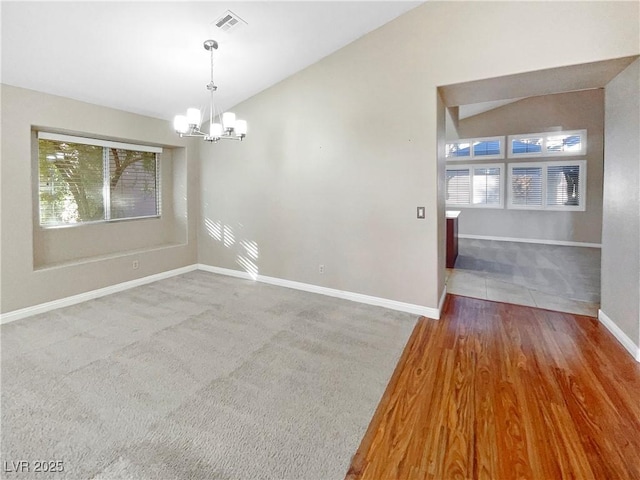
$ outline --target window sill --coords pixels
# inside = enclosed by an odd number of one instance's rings
[[[71,260],[59,262],[34,265],[33,270],[34,272],[45,271],[54,269],[65,268],[100,262],[133,256],[146,253],[186,246],[186,243],[172,242],[155,246],[117,252],[101,255],[79,258]]]

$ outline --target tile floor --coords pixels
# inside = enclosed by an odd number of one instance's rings
[[[454,269],[447,269],[447,292],[455,294],[478,298],[597,317],[600,298],[600,249],[595,248],[560,246],[484,240],[466,239],[460,238],[459,243],[459,253]]]

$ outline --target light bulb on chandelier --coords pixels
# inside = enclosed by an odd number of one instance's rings
[[[223,139],[243,140],[247,133],[247,123],[245,120],[237,119],[234,113],[230,112],[225,112],[221,114],[215,110],[214,97],[214,92],[218,89],[213,80],[213,66],[214,62],[213,53],[218,47],[218,43],[214,40],[206,40],[203,47],[210,52],[211,70],[211,78],[210,82],[206,87],[210,93],[209,131],[208,133],[200,131],[201,117],[201,113],[199,109],[195,108],[188,108],[185,115],[177,115],[174,119],[174,130],[182,137],[200,137],[209,142],[216,142]],[[221,123],[213,122],[216,117],[221,119]]]

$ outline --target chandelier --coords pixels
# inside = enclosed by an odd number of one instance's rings
[[[216,112],[214,102],[214,93],[218,87],[214,84],[213,77],[214,51],[218,48],[218,43],[214,40],[206,40],[203,47],[211,53],[210,61],[211,63],[211,78],[210,82],[206,87],[210,94],[209,127],[209,132],[207,133],[200,130],[202,119],[200,110],[196,108],[188,108],[186,115],[177,115],[174,119],[174,127],[176,132],[182,137],[200,137],[209,142],[217,142],[221,139],[243,140],[247,132],[247,122],[236,118],[235,114],[231,112],[225,112],[220,115],[220,112]],[[221,118],[221,123],[214,122],[214,118]]]

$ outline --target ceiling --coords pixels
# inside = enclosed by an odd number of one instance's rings
[[[506,105],[517,101],[523,98],[517,98],[511,99],[499,100],[484,102],[468,104],[459,106],[459,112],[458,117],[460,120],[486,112]]]
[[[601,61],[567,66],[468,82],[438,87],[446,106],[457,106],[459,120],[483,113],[529,97],[590,89],[602,88],[638,57],[632,56]]]
[[[170,119],[190,106],[203,108],[208,102],[207,84],[210,76],[209,53],[203,47],[204,39],[213,38],[221,45],[216,52],[214,79],[219,88],[216,100],[219,107],[227,109],[317,61],[422,3],[418,1],[328,2],[291,1],[287,2],[188,2],[15,2],[1,1],[2,83],[31,89],[159,118]],[[228,32],[219,31],[214,24],[229,9],[247,23]]]
[[[602,88],[639,56],[628,56],[614,59],[547,69],[473,81],[438,87],[446,106],[460,106],[474,104],[478,104],[481,109],[488,106],[484,111],[501,106],[502,101],[516,101],[526,97],[552,94],[598,88]]]

